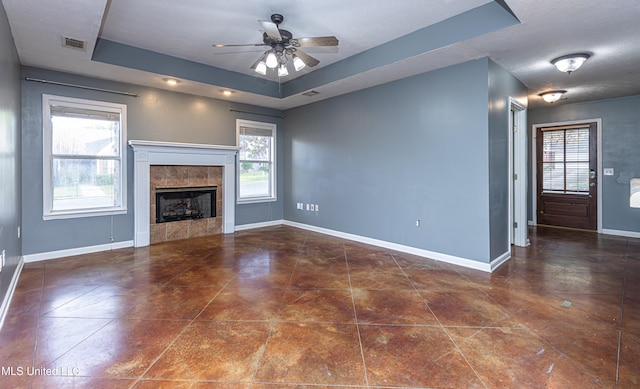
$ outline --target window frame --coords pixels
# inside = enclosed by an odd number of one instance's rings
[[[242,127],[247,127],[271,131],[271,146],[269,163],[270,165],[270,180],[269,189],[270,195],[266,196],[261,196],[241,197],[240,187],[241,176],[240,171],[242,162],[245,161],[240,158],[243,149],[240,149],[237,154],[236,173],[237,178],[236,183],[236,200],[237,204],[244,204],[268,202],[272,202],[277,201],[277,163],[276,159],[277,137],[277,125],[274,123],[253,121],[241,119],[236,119],[236,145],[241,148],[240,135],[240,131]],[[251,162],[259,162],[264,163],[264,161],[259,161],[245,160]]]
[[[570,164],[582,164],[586,163],[588,167],[590,162],[589,157],[589,150],[587,146],[587,160],[567,160],[568,151],[567,150],[567,131],[575,131],[586,130],[587,142],[589,145],[590,130],[589,125],[585,126],[575,125],[576,126],[556,127],[542,128],[541,132],[543,148],[545,140],[545,135],[556,132],[562,132],[563,146],[561,161],[556,161],[556,151],[551,152],[554,160],[552,161],[546,161],[544,147],[543,149],[543,160],[541,161],[543,182],[542,192],[550,194],[570,194],[583,196],[590,194],[590,188],[587,186],[585,190],[575,189],[577,190],[569,190],[567,180],[567,166]],[[563,171],[563,189],[544,189],[545,164],[561,164]],[[585,184],[589,185],[589,175]]]
[[[123,104],[53,95],[42,94],[43,132],[43,220],[50,220],[115,215],[127,213],[127,106]],[[52,165],[54,156],[53,149],[51,110],[52,105],[66,106],[76,108],[116,113],[120,114],[120,138],[119,157],[109,159],[119,161],[119,191],[117,198],[118,205],[106,207],[95,207],[66,210],[53,210],[53,175]]]

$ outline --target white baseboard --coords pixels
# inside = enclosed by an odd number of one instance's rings
[[[502,265],[511,258],[511,252],[507,251],[497,258],[491,261],[490,264],[490,272],[492,272],[499,268]]]
[[[116,242],[108,244],[96,245],[62,250],[40,253],[24,255],[23,259],[25,263],[29,263],[58,258],[77,255],[93,253],[103,251],[108,251],[123,248],[133,247],[135,241],[131,240],[131,241]]]
[[[503,263],[510,258],[510,253],[506,259],[504,255],[490,263],[484,263],[464,258],[403,245],[385,241],[333,230],[323,228],[290,221],[284,220],[282,224],[345,239],[398,251],[431,259],[452,264],[486,272],[491,272]]]
[[[358,235],[332,230],[324,228],[291,221],[280,219],[271,221],[239,225],[235,225],[235,231],[239,231],[283,225],[286,225],[358,242],[419,256],[447,263],[490,273],[495,270],[512,257],[509,251],[489,263],[484,263],[465,258],[417,248]],[[23,256],[24,263],[27,263],[76,255],[112,250],[120,248],[133,247],[134,241],[126,241],[111,244],[99,245],[27,255]]]
[[[280,219],[281,220],[276,220],[264,222],[254,223],[249,224],[237,225],[235,227],[235,231],[239,231],[252,229],[259,228],[277,226],[282,225],[284,224],[284,220]]]
[[[640,238],[640,232],[629,231],[619,230],[607,229],[603,229],[602,232],[604,234],[620,236],[634,238]]]
[[[7,292],[4,297],[2,304],[0,307],[0,329],[2,329],[5,319],[9,309],[10,304],[18,282],[24,263],[24,259],[22,257],[18,263]]]

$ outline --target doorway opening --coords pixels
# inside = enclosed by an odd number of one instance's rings
[[[524,247],[529,245],[527,215],[527,184],[526,143],[527,139],[526,122],[526,107],[514,99],[509,97],[510,109],[509,122],[509,222],[508,230],[509,232],[509,244]]]

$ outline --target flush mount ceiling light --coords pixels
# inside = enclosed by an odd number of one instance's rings
[[[559,71],[568,73],[569,74],[581,67],[584,62],[591,56],[587,53],[577,53],[575,54],[571,54],[559,57],[551,61],[551,62]]]
[[[268,48],[254,64],[249,68],[262,75],[266,75],[269,68],[276,70],[279,77],[289,76],[288,63],[292,61],[295,71],[300,71],[306,67],[313,67],[319,64],[319,60],[311,56],[300,50],[299,48],[325,46],[338,46],[338,39],[334,36],[294,38],[291,32],[278,28],[285,18],[279,14],[275,14],[271,15],[271,21],[259,20],[264,32],[262,38],[262,43],[246,44],[213,44],[214,48],[235,47],[267,46]]]
[[[552,103],[556,102],[556,101],[560,100],[564,93],[566,93],[566,90],[553,90],[555,91],[550,91],[544,92],[539,94],[545,102]]]

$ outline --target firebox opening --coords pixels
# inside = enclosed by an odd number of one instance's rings
[[[216,191],[217,187],[211,187],[168,188],[156,188],[156,223],[161,223],[186,220],[190,220],[214,217],[216,216]]]

